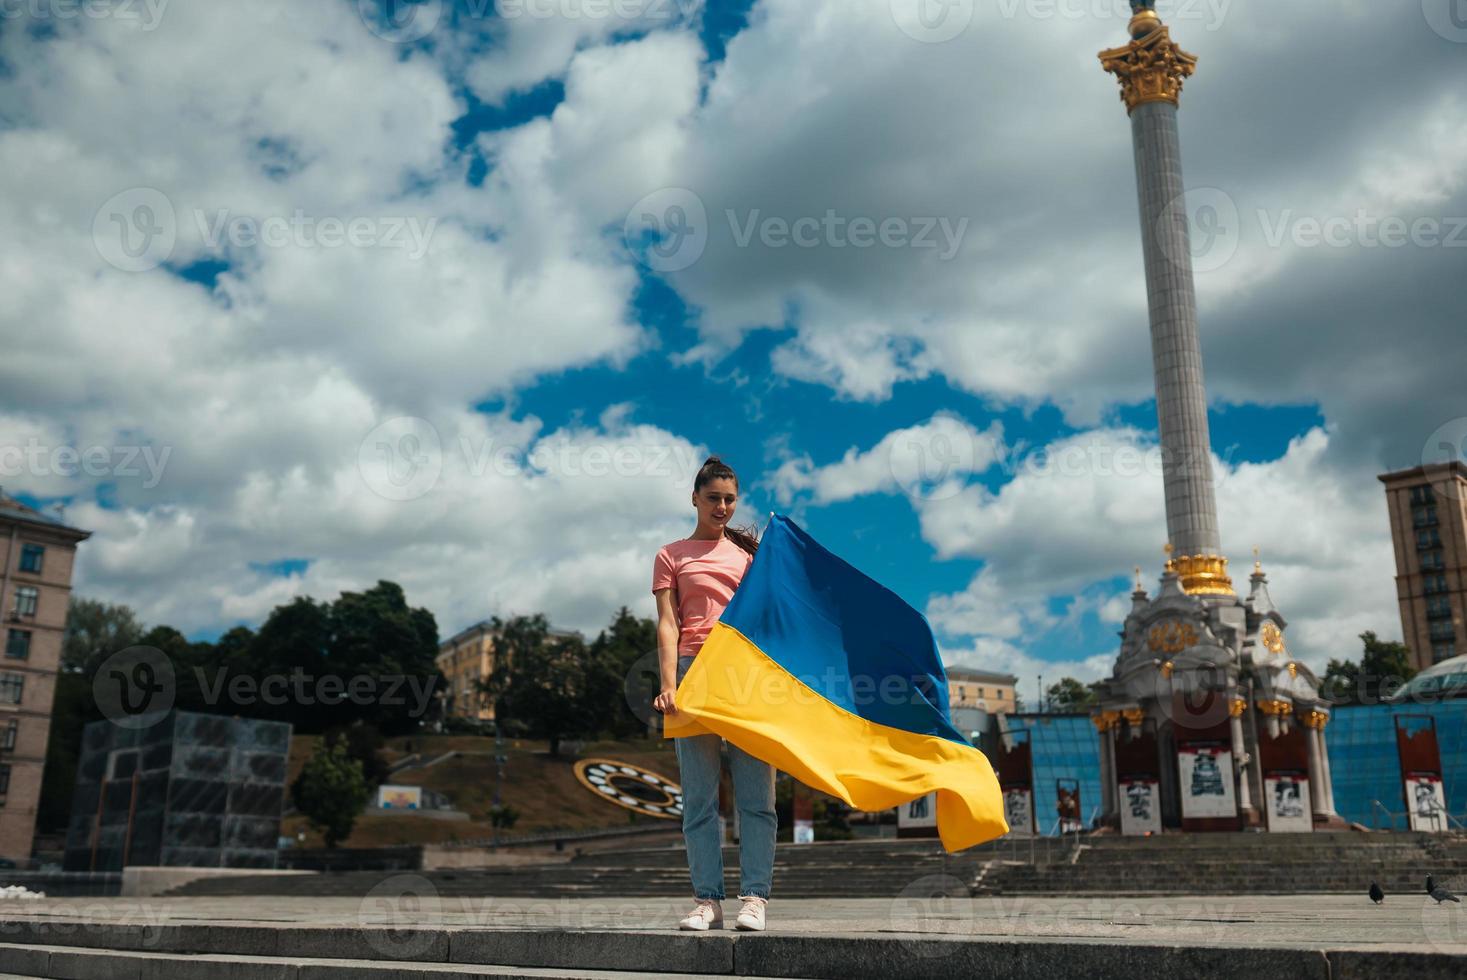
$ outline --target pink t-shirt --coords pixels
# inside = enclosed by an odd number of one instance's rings
[[[685,539],[670,543],[660,548],[654,560],[652,592],[672,587],[680,621],[678,656],[695,655],[711,631],[753,560],[753,556],[724,535],[716,541]]]

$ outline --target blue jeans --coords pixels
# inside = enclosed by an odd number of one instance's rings
[[[723,859],[718,816],[718,788],[721,771],[721,750],[724,740],[715,733],[674,738],[683,796],[683,832],[695,898],[725,899]],[[729,763],[740,826],[740,895],[757,895],[768,899],[771,891],[776,829],[774,768],[728,742]],[[678,657],[677,682],[681,682],[694,657]]]

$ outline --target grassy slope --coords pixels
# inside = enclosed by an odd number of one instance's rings
[[[519,819],[510,833],[519,834],[555,828],[590,828],[655,824],[676,828],[677,822],[641,816],[598,798],[577,781],[571,767],[578,757],[602,757],[639,764],[676,782],[679,773],[670,740],[648,739],[633,741],[591,743],[577,756],[563,746],[560,759],[550,757],[545,742],[506,740],[501,801],[519,811]],[[419,816],[361,817],[345,846],[360,847],[439,842],[492,836],[487,816],[493,797],[495,777],[494,739],[463,736],[414,736],[390,741],[384,754],[390,763],[406,754],[405,743],[411,742],[413,750],[427,760],[450,750],[466,753],[432,767],[406,770],[392,777],[393,784],[418,785],[447,795],[471,820],[450,822]],[[315,736],[298,736],[292,740],[289,779],[293,781],[318,742]],[[320,846],[321,840],[298,814],[284,820],[281,833],[293,836],[304,829],[307,846]]]

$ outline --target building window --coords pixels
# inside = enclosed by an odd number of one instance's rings
[[[1427,595],[1443,593],[1448,592],[1446,577],[1440,574],[1429,575],[1424,576],[1424,590]]]
[[[37,609],[39,592],[35,586],[17,586],[15,594],[15,611],[17,615],[35,617]]]
[[[8,764],[0,764],[0,805],[4,804],[4,797],[8,794],[11,766]]]
[[[31,635],[30,630],[10,629],[8,633],[6,652],[6,657],[12,659],[28,659]]]
[[[14,751],[16,745],[18,734],[18,719],[12,718],[8,722],[3,730],[0,730],[0,750],[7,751]]]
[[[1439,663],[1455,656],[1455,643],[1447,642],[1433,644],[1433,663]]]
[[[1438,620],[1431,623],[1429,629],[1430,636],[1433,641],[1454,641],[1455,637],[1455,629],[1453,623],[1449,620]]]
[[[1413,507],[1413,518],[1414,526],[1418,528],[1435,526],[1439,523],[1436,509],[1434,504],[1423,504]]]
[[[1435,570],[1439,571],[1445,569],[1443,554],[1441,550],[1425,551],[1420,554],[1420,562],[1423,570]]]
[[[41,573],[43,564],[44,546],[37,544],[23,544],[19,564],[19,571],[34,573]]]
[[[20,704],[23,696],[24,675],[17,673],[0,673],[0,703]]]
[[[1430,485],[1419,485],[1411,488],[1411,504],[1421,504],[1430,503],[1434,501],[1434,494]]]
[[[1431,549],[1440,549],[1442,546],[1439,530],[1432,528],[1417,531],[1417,547],[1418,551],[1423,551]]]
[[[1435,595],[1427,599],[1427,618],[1452,618],[1452,611],[1450,599],[1443,595]]]

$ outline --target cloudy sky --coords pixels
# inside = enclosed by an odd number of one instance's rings
[[[1154,587],[1166,539],[1128,119],[1095,52],[1125,42],[1125,0],[399,0],[26,2],[0,16],[0,288],[2,488],[95,533],[81,548],[75,587],[206,639],[303,593],[324,598],[389,577],[436,614],[443,635],[494,614],[540,611],[593,635],[622,603],[649,617],[652,554],[692,531],[691,478],[706,453],[721,453],[742,477],[738,524],[781,511],[928,615],[949,660],[1033,677],[1108,673],[1135,565]],[[1295,652],[1312,664],[1357,652],[1362,629],[1400,638],[1384,494],[1375,476],[1467,435],[1462,313],[1467,265],[1467,15],[1451,0],[1174,0],[1157,6],[1200,66],[1184,92],[1181,119],[1224,549],[1242,586],[1258,545]]]

